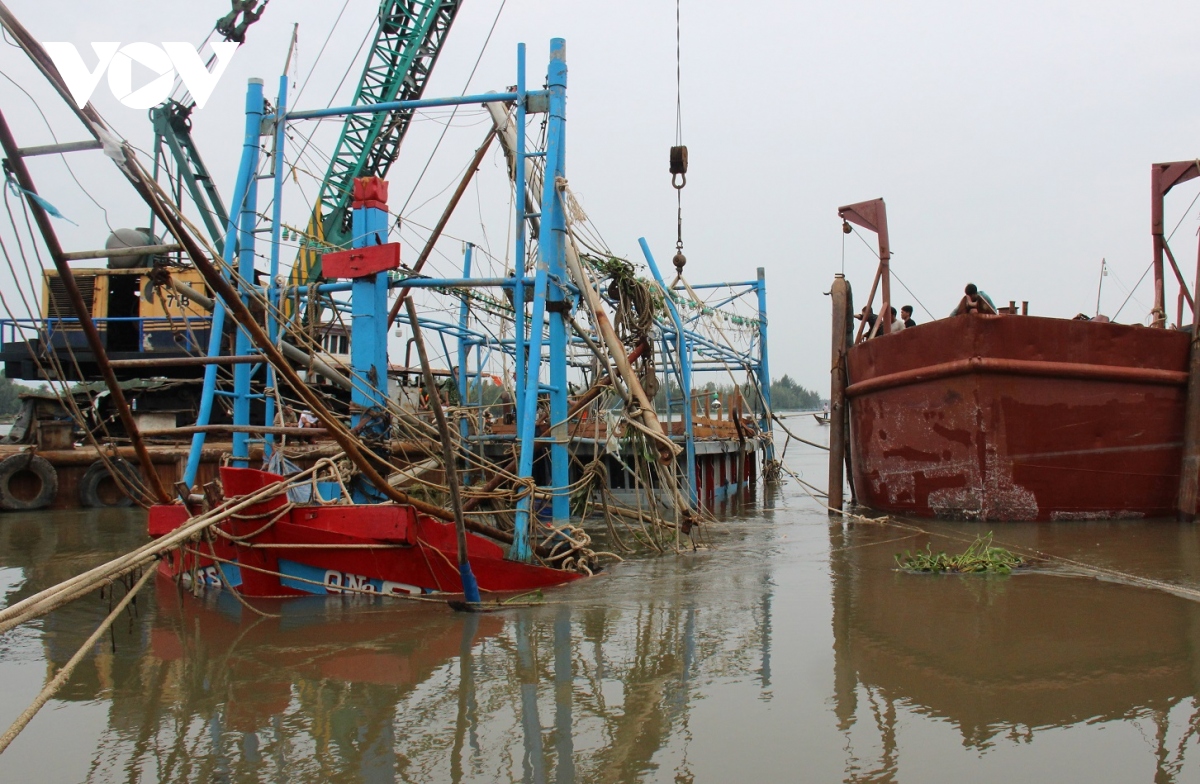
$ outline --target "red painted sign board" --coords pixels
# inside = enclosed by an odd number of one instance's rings
[[[322,275],[327,278],[359,278],[398,268],[400,263],[400,243],[387,243],[325,254],[322,258]]]

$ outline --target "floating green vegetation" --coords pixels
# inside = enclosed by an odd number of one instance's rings
[[[950,555],[944,552],[933,553],[929,544],[924,552],[919,550],[915,552],[906,551],[902,554],[896,554],[895,561],[900,568],[911,571],[930,573],[952,572],[957,573],[986,573],[1009,574],[1013,569],[1028,564],[1024,558],[1004,548],[993,546],[993,536],[991,531],[976,539],[962,554]]]

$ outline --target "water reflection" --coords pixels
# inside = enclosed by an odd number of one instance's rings
[[[755,677],[769,685],[769,576],[766,567],[709,574],[713,553],[636,562],[577,591],[553,593],[547,606],[480,615],[457,615],[440,604],[398,604],[358,597],[323,597],[249,604],[228,592],[210,591],[196,596],[160,578],[134,618],[118,623],[113,636],[76,673],[61,699],[102,705],[105,714],[96,744],[65,744],[76,759],[72,781],[521,781],[525,782],[628,781],[656,775],[665,749],[675,747],[668,777],[690,780],[686,762],[692,678],[703,669],[709,678]],[[128,513],[119,535],[105,535],[100,520],[79,517],[38,528],[0,519],[3,564],[25,576],[6,595],[9,603],[139,543]],[[48,616],[40,628],[30,627],[22,654],[61,667],[107,610],[107,601],[97,598]],[[3,761],[4,774],[32,775],[51,730],[43,715]],[[3,701],[6,716],[21,710],[19,698]],[[702,594],[719,591],[721,604],[706,603]]]
[[[996,578],[915,576],[894,571],[892,553],[927,543],[896,528],[832,525],[792,486],[714,528],[715,550],[630,562],[595,580],[547,593],[545,606],[460,616],[439,605],[374,603],[361,597],[319,597],[247,606],[228,593],[192,594],[161,581],[77,670],[67,687],[0,759],[0,780],[227,782],[480,782],[775,781],[1104,780],[1175,782],[1200,780],[1200,768],[1191,760],[1200,732],[1200,603],[1117,582],[1042,573]],[[9,603],[142,542],[140,515],[122,512],[45,516],[0,515],[0,587]],[[1163,523],[1072,523],[998,527],[999,539],[1185,586],[1200,587],[1200,540],[1194,527]],[[6,726],[108,611],[109,600],[94,596],[0,639],[0,726]],[[947,526],[929,540],[938,550],[963,546],[940,537],[984,529]]]
[[[1157,782],[1174,781],[1200,728],[1200,655],[1200,603],[1140,587],[1050,572],[1001,576],[935,576],[896,572],[892,554],[905,548],[963,549],[962,540],[919,536],[897,542],[897,528],[834,525],[830,529],[834,646],[834,710],[848,749],[846,780],[895,781],[906,746],[897,738],[914,716],[948,722],[959,732],[963,746],[982,755],[1000,745],[1027,744],[1054,729],[1122,721],[1146,722]],[[1007,525],[996,532],[1007,541],[1062,556],[1085,560],[1194,586],[1200,576],[1196,530],[1171,523]],[[941,530],[974,535],[985,531],[961,527]]]

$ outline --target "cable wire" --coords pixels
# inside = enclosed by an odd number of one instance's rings
[[[426,161],[410,193],[397,213],[402,215],[406,210],[428,169],[455,117],[459,107],[455,106],[434,147]],[[462,90],[462,95],[466,95],[468,88],[487,49],[501,14],[508,0],[502,0],[486,38]]]

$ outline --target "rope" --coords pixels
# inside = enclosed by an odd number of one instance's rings
[[[672,175],[672,185],[677,195],[677,252],[674,262],[676,267],[681,270],[686,258],[683,254],[682,223],[682,191],[686,183],[687,161],[687,150],[682,141],[681,66],[681,25],[680,0],[676,0],[676,129],[675,146],[671,149],[670,171]]]
[[[1024,555],[1046,563],[1054,563],[1069,567],[1082,576],[1102,577],[1118,580],[1133,586],[1166,592],[1195,602],[1200,602],[1200,590],[1137,575],[1121,570],[1098,566],[1023,545],[994,540],[995,544],[1016,553]],[[823,502],[809,490],[811,486],[790,469],[783,467],[784,471],[799,482],[806,495],[821,507],[844,518],[860,523],[900,528],[914,535],[936,536],[964,543],[973,543],[977,538],[948,531],[933,532],[904,518],[897,518],[889,515],[873,518],[834,508]]]
[[[4,751],[44,705],[69,679],[77,665],[87,656],[98,641],[130,604],[138,593],[156,573],[153,568],[147,570],[88,638],[55,676],[41,691],[30,705],[18,717],[0,739],[0,754]]]
[[[676,145],[682,145],[682,122],[681,99],[681,47],[680,0],[676,0],[676,75],[677,79],[676,90],[677,94],[676,107]]]

